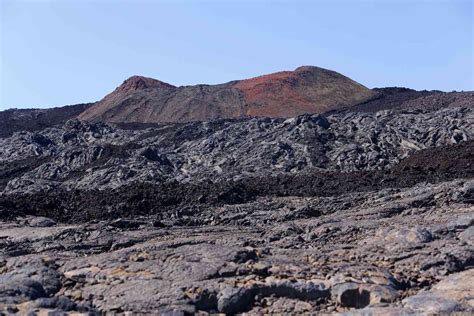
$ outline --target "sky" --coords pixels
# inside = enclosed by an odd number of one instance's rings
[[[118,0],[60,0],[52,1],[0,0],[0,109],[13,108],[49,107],[97,101],[132,75],[141,75],[155,78],[175,85],[214,84],[285,70],[291,70],[303,65],[313,65],[337,71],[368,87],[401,86],[419,89],[451,91],[456,90],[474,90],[473,0],[431,1],[385,0],[373,1],[308,1],[220,0],[208,1],[176,0],[172,1]]]

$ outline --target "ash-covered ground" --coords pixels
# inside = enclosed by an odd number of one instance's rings
[[[0,140],[0,311],[7,314],[50,311],[93,313],[115,312],[156,313],[284,313],[402,314],[474,312],[474,115],[471,101],[458,106],[389,110],[357,112],[347,111],[325,115],[305,115],[289,119],[256,118],[148,126],[132,124],[118,126],[69,120],[65,123],[35,131],[18,131]]]

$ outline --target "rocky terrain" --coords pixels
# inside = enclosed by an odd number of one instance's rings
[[[192,313],[196,312],[251,313],[314,312],[359,315],[473,312],[473,223],[474,182],[465,179],[435,184],[421,184],[405,189],[390,188],[372,192],[357,192],[327,197],[263,197],[248,203],[210,207],[205,214],[182,209],[161,222],[146,216],[77,223],[63,224],[42,217],[20,217],[13,221],[2,222],[0,233],[2,264],[0,279],[0,305],[6,313],[53,310],[88,312],[159,312]],[[205,216],[210,216],[207,224],[198,223]]]
[[[140,130],[124,130],[102,123],[89,123],[72,120],[60,127],[46,129],[39,132],[20,132],[9,138],[0,139],[0,161],[3,165],[4,193],[47,192],[62,189],[99,189],[114,188],[135,182],[161,184],[170,182],[186,183],[230,180],[235,181],[249,177],[265,177],[312,172],[343,172],[388,170],[413,153],[423,149],[457,144],[469,140],[473,133],[473,108],[448,108],[424,113],[386,111],[373,113],[343,113],[324,116],[306,115],[288,119],[255,118],[230,121],[200,122],[177,125],[166,125]],[[25,166],[36,166],[28,171]]]
[[[133,77],[98,103],[46,110],[11,110],[0,113],[0,238],[0,314],[123,314],[296,313],[355,315],[407,315],[474,314],[474,92],[417,91],[403,88],[364,89],[341,75],[314,67],[306,68],[215,86],[175,87],[154,79]],[[332,84],[354,87],[341,94],[332,91],[329,99],[322,98],[321,86],[336,87]],[[199,111],[167,113],[166,107],[182,101]],[[159,115],[153,102],[166,95],[172,99]],[[243,112],[234,112],[233,99]],[[166,123],[164,117],[173,118],[174,123]],[[226,108],[213,107],[222,101]]]

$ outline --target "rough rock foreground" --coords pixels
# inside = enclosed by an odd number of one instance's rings
[[[216,217],[209,225],[172,225],[142,217],[65,225],[44,218],[30,217],[2,223],[0,232],[1,248],[0,303],[4,312],[24,312],[33,310],[56,309],[67,311],[96,312],[100,311],[171,312],[193,313],[199,311],[232,313],[307,312],[345,312],[352,314],[448,313],[458,311],[473,312],[474,279],[473,260],[474,223],[473,202],[474,182],[457,180],[433,185],[420,185],[405,190],[388,189],[375,192],[346,194],[335,197],[317,198],[285,197],[262,198],[250,203],[212,208],[210,212]],[[185,216],[199,218],[199,213]]]
[[[76,121],[34,132],[22,131],[0,140],[0,309],[5,314],[49,311],[95,313],[111,312],[162,313],[305,313],[367,315],[474,313],[474,126],[472,105],[419,110],[382,111],[365,113],[345,112],[323,115],[305,115],[290,119],[261,118],[153,126],[149,128],[120,128],[111,125]]]

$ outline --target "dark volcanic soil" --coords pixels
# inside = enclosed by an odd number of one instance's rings
[[[372,90],[377,94],[371,99],[352,107],[348,107],[347,110],[355,111],[374,112],[384,110],[434,110],[449,107],[472,107],[473,105],[474,92],[452,92],[448,93],[439,91],[418,91],[406,88],[390,87],[392,88],[376,88]]]
[[[0,138],[11,136],[14,132],[21,131],[35,131],[40,130],[60,124],[64,123],[68,120],[76,117],[81,113],[94,104],[95,103],[87,103],[85,104],[80,104],[48,109],[12,109],[4,111],[0,111]]]

